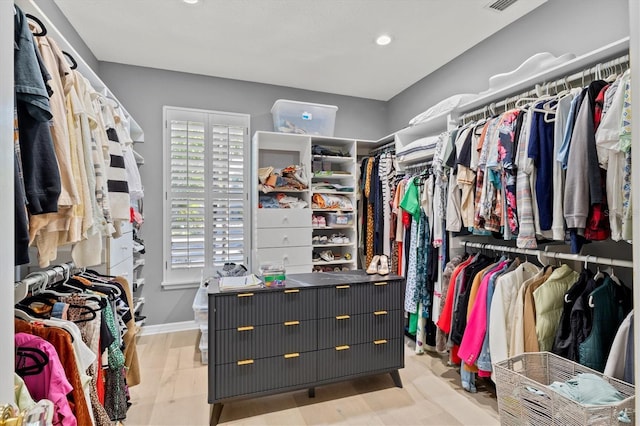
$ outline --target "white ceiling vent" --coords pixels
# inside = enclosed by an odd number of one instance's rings
[[[494,11],[501,12],[511,6],[519,0],[497,0],[493,2],[486,5],[485,7],[489,9]]]

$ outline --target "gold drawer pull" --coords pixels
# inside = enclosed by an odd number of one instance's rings
[[[350,319],[350,316],[348,315],[338,315],[340,316],[336,316],[336,320],[341,320]]]
[[[340,285],[336,286],[336,289],[346,289],[350,288],[350,285]]]
[[[385,310],[381,310],[379,311],[375,311],[374,314],[376,316],[382,315],[386,315],[389,313]]]
[[[350,348],[349,345],[341,345],[343,346],[339,346],[335,347],[336,352],[337,351],[348,350]]]
[[[288,290],[284,290],[284,292],[285,294],[290,293],[298,293],[301,291],[298,289],[286,289]]]
[[[249,359],[245,360],[237,361],[237,365],[240,366],[245,365],[249,365],[254,363],[254,360],[252,359]]]
[[[381,286],[388,285],[388,282],[384,281],[386,282],[378,282],[374,283],[374,286]]]
[[[381,339],[379,340],[374,340],[373,344],[374,343],[376,345],[386,344],[387,342],[387,340],[385,339]]]
[[[238,299],[239,298],[244,297],[249,297],[254,296],[254,293],[239,293],[241,294],[237,294]]]
[[[287,353],[289,354],[284,354],[284,358],[287,359],[299,357],[301,355],[298,353]]]
[[[245,331],[249,331],[254,330],[254,326],[245,326],[241,327],[238,327],[237,330],[239,332]]]
[[[288,321],[283,323],[285,324],[283,325],[288,326],[299,325],[300,323],[300,321]]]

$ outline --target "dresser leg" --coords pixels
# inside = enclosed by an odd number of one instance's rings
[[[395,385],[400,388],[403,388],[403,385],[398,370],[393,370],[395,371],[390,372],[391,377]]]
[[[314,398],[315,396],[315,388],[313,387],[314,388],[309,388],[308,391],[308,397],[310,398]]]
[[[210,426],[214,426],[218,424],[221,414],[223,406],[223,404],[221,403],[214,403],[211,409],[210,422]]]

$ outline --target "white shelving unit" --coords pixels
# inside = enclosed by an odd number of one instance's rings
[[[357,263],[356,254],[357,233],[356,174],[356,142],[352,140],[270,132],[258,132],[253,136],[252,171],[252,224],[253,242],[251,271],[258,273],[261,265],[268,264],[285,267],[287,273],[307,273],[318,267],[345,269],[355,269]],[[278,169],[292,165],[301,165],[308,182],[308,188],[303,190],[293,189],[275,189],[269,193],[283,193],[300,198],[306,202],[307,206],[301,209],[277,208],[259,208],[259,197],[264,193],[258,190],[258,168],[271,166]],[[313,195],[347,196],[352,205],[353,209],[321,208],[314,208],[313,197]],[[314,227],[312,217],[323,216],[326,222],[329,216],[346,213],[352,215],[351,225],[345,226],[334,226]],[[326,236],[327,240],[333,235],[342,234],[349,238],[349,243],[331,244],[314,243],[314,237]],[[312,155],[312,148],[315,144],[344,153],[344,156]],[[313,261],[314,252],[328,251],[339,258],[331,261]],[[329,185],[340,185],[353,188],[349,191],[344,191],[322,188],[314,189],[314,184],[325,182]],[[344,259],[345,254],[351,259]]]

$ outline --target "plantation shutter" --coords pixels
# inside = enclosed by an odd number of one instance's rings
[[[195,283],[200,281],[203,272],[209,274],[229,262],[247,265],[249,228],[245,223],[248,217],[246,177],[248,173],[248,116],[244,115],[166,108],[165,113],[166,122],[165,141],[165,152],[168,158],[166,186],[165,215],[166,219],[165,240],[165,268],[164,285]]]

